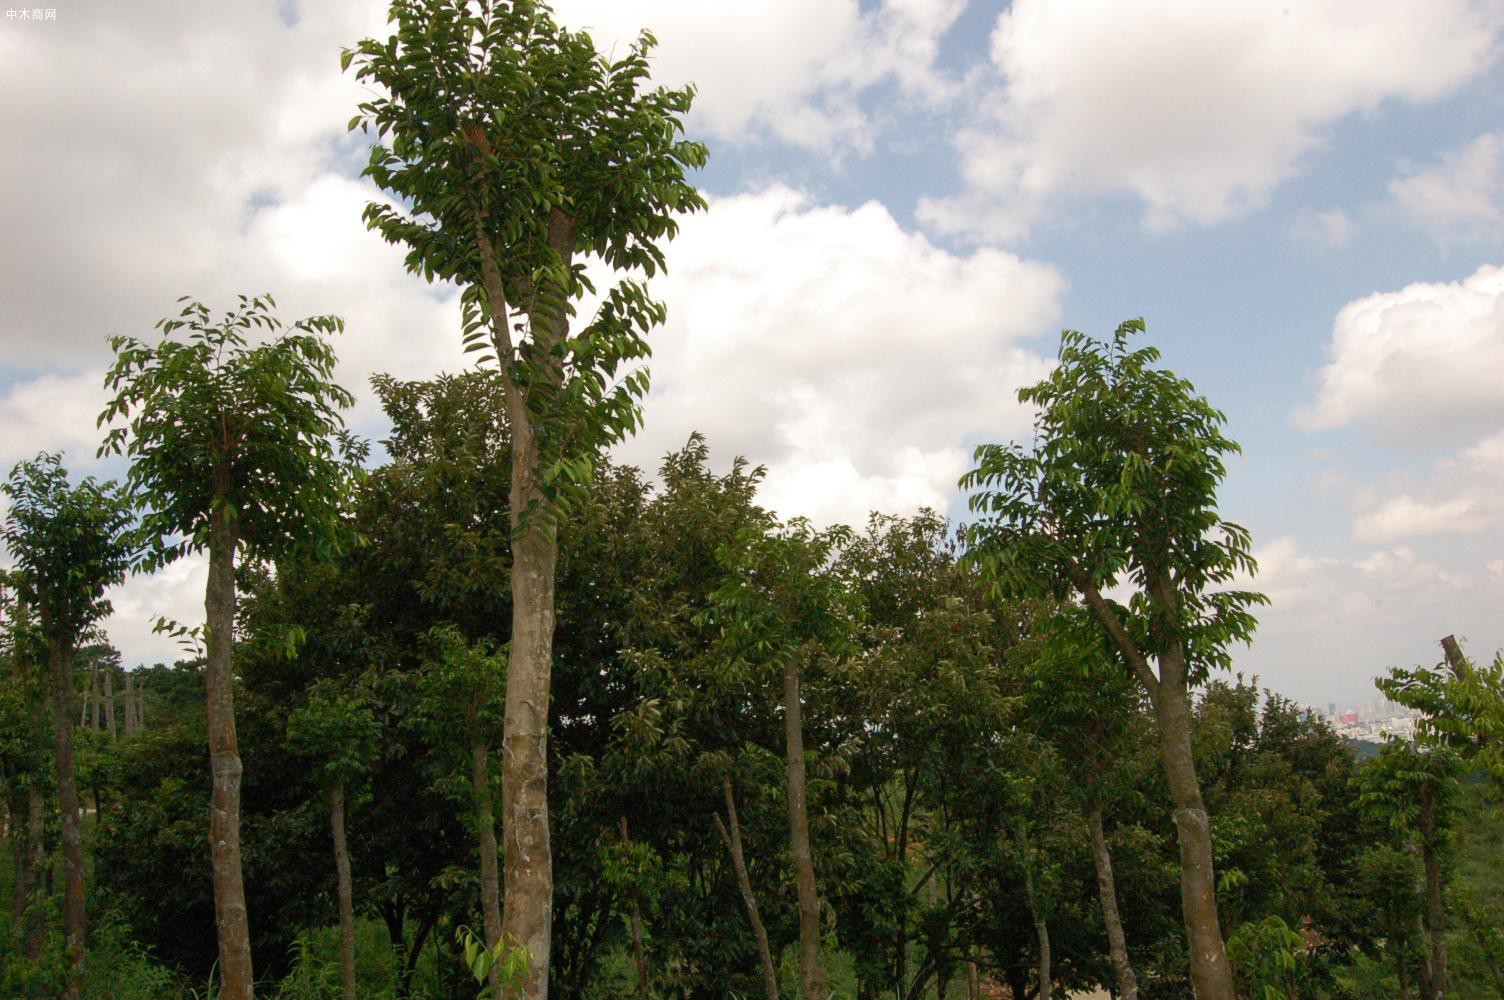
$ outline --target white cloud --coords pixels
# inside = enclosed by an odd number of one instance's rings
[[[1480,136],[1464,147],[1444,154],[1437,163],[1428,167],[1412,169],[1390,183],[1389,193],[1404,214],[1444,242],[1493,235],[1504,218],[1504,133],[1489,133]]]
[[[1454,632],[1471,638],[1474,650],[1490,652],[1504,642],[1496,610],[1504,595],[1504,572],[1491,571],[1476,555],[1431,553],[1406,545],[1372,548],[1346,556],[1316,555],[1294,537],[1280,537],[1256,550],[1260,571],[1250,586],[1271,596],[1271,606],[1255,611],[1260,625],[1252,648],[1234,650],[1235,666],[1242,672],[1255,674],[1278,691],[1298,690],[1311,699],[1349,704],[1372,696],[1365,678],[1385,672],[1386,668],[1436,662],[1436,638]]]
[[[933,101],[949,95],[956,86],[935,68],[940,39],[965,7],[964,0],[887,0],[867,11],[855,0],[763,0],[755,4],[704,3],[693,0],[643,0],[629,5],[610,0],[561,0],[555,5],[562,24],[590,29],[599,46],[621,48],[647,26],[661,42],[655,57],[654,76],[670,86],[692,81],[699,89],[691,119],[693,126],[732,140],[749,140],[768,135],[802,147],[829,152],[871,149],[876,126],[856,103],[861,90],[892,77],[914,100]]]
[[[1495,58],[1501,22],[1498,0],[1436,2],[1321,0],[1287,5],[1164,0],[1127,4],[1104,0],[1016,0],[997,22],[991,53],[1000,78],[994,93],[977,97],[983,116],[956,141],[967,189],[954,198],[923,201],[920,216],[942,230],[1006,239],[1020,236],[1051,200],[1065,195],[1127,195],[1141,201],[1150,227],[1215,223],[1263,205],[1273,187],[1298,171],[1302,159],[1322,143],[1327,126],[1353,113],[1370,111],[1388,98],[1418,103],[1436,99],[1477,75]]]
[[[0,397],[0,476],[17,461],[31,457],[43,450],[65,452],[64,466],[75,472],[93,463],[100,439],[94,424],[106,402],[102,372],[88,372],[74,375],[48,374],[15,384]]]
[[[1469,535],[1478,533],[1493,524],[1498,516],[1487,501],[1475,495],[1465,494],[1438,501],[1426,501],[1406,495],[1392,498],[1375,509],[1361,514],[1354,522],[1353,533],[1357,540],[1370,543],[1382,543],[1405,539],[1445,535]]]
[[[1348,247],[1358,230],[1358,225],[1344,210],[1339,208],[1327,210],[1303,213],[1297,217],[1290,233],[1297,241],[1310,244],[1319,248],[1333,250]]]
[[[112,642],[122,653],[128,667],[137,663],[172,662],[192,654],[169,635],[153,633],[152,626],[158,616],[191,628],[203,621],[208,568],[207,556],[196,554],[183,557],[149,576],[133,576],[107,592],[115,613],[105,623]]]
[[[1315,401],[1294,414],[1296,424],[1310,431],[1360,424],[1387,443],[1410,447],[1465,442],[1504,423],[1504,395],[1499,388],[1499,373],[1504,371],[1504,268],[1487,264],[1459,283],[1416,283],[1395,292],[1378,293],[1350,303],[1337,314]]]
[[[707,214],[688,219],[670,251],[670,272],[654,286],[669,307],[668,325],[654,334],[653,391],[646,406],[646,430],[623,453],[648,468],[694,430],[701,430],[719,454],[740,454],[771,467],[764,498],[782,513],[861,521],[871,510],[946,506],[968,458],[963,445],[978,438],[1005,439],[1027,429],[1028,418],[1013,396],[1017,386],[1042,376],[1050,362],[1018,341],[1051,330],[1058,320],[1064,280],[1050,267],[990,249],[958,257],[903,229],[883,206],[873,202],[854,209],[818,205],[787,187],[716,200]]]

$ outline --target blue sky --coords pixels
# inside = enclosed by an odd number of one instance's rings
[[[962,509],[954,484],[973,443],[1028,433],[1014,391],[1046,370],[1062,326],[1105,336],[1124,317],[1143,315],[1167,362],[1228,413],[1231,434],[1245,446],[1223,492],[1225,513],[1252,529],[1272,607],[1238,667],[1298,700],[1355,703],[1372,697],[1366,679],[1388,666],[1437,660],[1435,639],[1456,631],[1482,656],[1504,641],[1504,59],[1504,7],[1498,0],[1254,2],[1057,0],[772,0],[740,7],[682,0],[558,0],[559,18],[612,46],[646,25],[658,35],[657,78],[700,87],[689,130],[713,150],[701,180],[713,207],[687,223],[658,289],[672,317],[658,336],[646,430],[621,456],[648,466],[698,428],[723,462],[738,452],[771,467],[766,500],[784,513],[859,521],[867,510]],[[359,149],[342,131],[360,91],[336,66],[339,47],[384,29],[380,2],[197,5],[97,2],[61,6],[55,23],[0,22],[0,213],[9,231],[0,259],[0,463],[60,447],[79,470],[111,472],[92,461],[107,333],[145,334],[182,292],[220,303],[236,292],[272,289],[288,317],[331,310],[347,316],[341,379],[357,390],[377,370],[414,378],[461,365],[453,292],[405,276],[398,253],[359,226],[360,206],[377,194],[358,178]],[[147,629],[157,612],[191,621],[201,597],[202,567],[192,563],[122,587],[110,631],[130,659],[172,655]],[[379,436],[381,415],[365,390],[351,422]]]

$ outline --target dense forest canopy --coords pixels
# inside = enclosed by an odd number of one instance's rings
[[[366,173],[391,199],[368,207],[367,225],[406,250],[409,270],[462,288],[463,340],[477,364],[433,379],[374,378],[389,430],[380,442],[359,441],[343,423],[354,397],[332,379],[344,321],[326,314],[284,324],[270,296],[243,297],[225,313],[187,298],[152,338],[115,337],[99,453],[123,459],[121,483],[72,478],[54,453],[19,463],[6,479],[0,637],[0,994],[25,997],[716,998],[1185,998],[1504,997],[1503,655],[1485,662],[1448,635],[1437,666],[1391,671],[1379,688],[1418,715],[1414,734],[1360,754],[1319,716],[1230,669],[1232,647],[1254,641],[1261,605],[1250,533],[1221,514],[1218,493],[1237,448],[1224,413],[1163,363],[1140,319],[1101,339],[1066,330],[1051,370],[1017,394],[1035,416],[1030,440],[980,445],[958,487],[971,509],[964,525],[928,508],[839,526],[782,516],[761,503],[765,472],[696,433],[647,470],[611,457],[640,422],[650,335],[665,313],[648,289],[682,217],[706,206],[691,180],[707,151],[682,133],[694,92],[651,84],[651,33],[612,57],[529,0],[394,0],[390,37],[355,42],[343,64],[374,93],[351,122],[373,140]],[[109,641],[107,587],[195,551],[209,556],[204,622],[159,622],[184,648],[176,663],[126,664]]]

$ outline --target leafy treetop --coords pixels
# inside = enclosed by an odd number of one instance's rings
[[[130,564],[134,549],[130,510],[113,481],[100,484],[89,476],[73,487],[57,453],[44,453],[16,465],[1,488],[11,503],[0,533],[16,564],[9,580],[16,600],[34,611],[39,638],[62,648],[73,648],[93,624],[111,613],[105,590],[122,579]]]
[[[1001,590],[1016,595],[1060,599],[1079,592],[1099,615],[1108,603],[1102,593],[1124,578],[1136,587],[1121,628],[1146,658],[1183,644],[1194,683],[1204,679],[1209,668],[1228,666],[1227,644],[1250,639],[1255,623],[1249,607],[1267,602],[1263,595],[1239,590],[1211,590],[1255,569],[1249,532],[1218,514],[1216,492],[1226,472],[1225,457],[1240,450],[1221,430],[1226,418],[1184,379],[1156,365],[1161,355],[1153,346],[1130,350],[1129,337],[1145,329],[1142,319],[1121,324],[1109,343],[1070,330],[1062,334],[1057,366],[1045,380],[1019,391],[1019,399],[1038,408],[1032,451],[1017,444],[980,446],[975,453],[976,467],[962,478],[971,510],[982,518],[969,529],[970,559],[980,562]],[[1152,692],[1155,685],[1141,662],[1132,665]]]
[[[141,568],[150,570],[207,545],[214,512],[225,510],[251,555],[275,558],[295,552],[331,550],[341,536],[339,510],[351,466],[364,449],[345,434],[339,410],[353,404],[352,395],[331,381],[336,356],[326,338],[344,329],[341,318],[319,315],[298,321],[285,333],[270,296],[239,297],[237,306],[215,321],[206,305],[185,297],[179,316],[158,322],[163,338],[154,346],[123,335],[109,339],[117,359],[106,377],[106,386],[116,394],[99,418],[101,426],[121,418],[127,425],[110,428],[99,453],[125,453],[132,461],[126,485],[142,513],[142,527],[151,544]],[[249,339],[260,332],[273,338],[253,346]]]

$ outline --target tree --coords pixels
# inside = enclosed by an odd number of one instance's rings
[[[66,876],[64,918],[69,971],[65,997],[77,998],[82,992],[86,944],[85,877],[73,732],[73,661],[80,640],[91,627],[111,611],[103,592],[124,577],[133,555],[130,509],[113,482],[99,483],[88,477],[73,487],[58,455],[45,453],[14,466],[2,490],[11,502],[1,534],[17,566],[12,578],[17,599],[34,610],[36,632],[45,649],[51,680],[55,756]]]
[[[1504,788],[1504,653],[1496,654],[1491,664],[1480,667],[1464,654],[1456,639],[1450,635],[1441,640],[1447,669],[1391,669],[1389,677],[1376,679],[1376,686],[1389,698],[1421,713],[1416,735],[1429,746],[1449,746],[1479,762],[1489,773],[1496,785]]]
[[[976,466],[960,481],[979,520],[970,530],[971,553],[1006,594],[1081,598],[1121,652],[1153,706],[1180,845],[1183,913],[1190,953],[1192,980],[1200,1000],[1231,1000],[1235,995],[1217,912],[1212,844],[1190,741],[1190,689],[1229,661],[1227,645],[1250,639],[1255,623],[1249,608],[1265,598],[1245,591],[1213,589],[1255,569],[1247,530],[1222,519],[1216,508],[1216,490],[1225,474],[1224,456],[1239,450],[1221,431],[1225,417],[1194,391],[1191,383],[1156,365],[1160,354],[1152,347],[1129,350],[1128,337],[1145,329],[1141,319],[1122,323],[1109,344],[1070,330],[1062,334],[1058,365],[1045,380],[1019,391],[1019,401],[1037,407],[1034,447],[983,445],[975,453]],[[1125,606],[1104,593],[1120,582],[1133,589]]]
[[[1040,648],[1035,655],[1021,658],[1020,672],[1023,683],[1024,715],[1031,727],[1054,745],[1058,760],[1070,779],[1067,784],[1087,822],[1110,961],[1121,1000],[1138,1000],[1137,978],[1130,962],[1117,896],[1115,875],[1104,828],[1104,815],[1114,795],[1120,793],[1121,775],[1115,773],[1137,702],[1132,674],[1122,669],[1121,656],[1088,611],[1072,607],[1042,619]]]
[[[163,337],[154,347],[130,337],[111,337],[116,359],[105,381],[114,394],[99,422],[127,421],[109,431],[100,454],[123,452],[132,460],[127,485],[150,544],[139,566],[149,571],[191,552],[209,551],[204,629],[206,701],[212,784],[210,827],[222,996],[236,1000],[252,997],[254,980],[240,851],[240,791],[242,768],[235,725],[232,649],[236,604],[236,560],[276,560],[296,553],[333,551],[345,534],[338,511],[358,448],[345,436],[339,410],[354,403],[351,395],[331,382],[336,357],[326,338],[344,329],[342,319],[325,315],[299,320],[286,333],[273,313],[275,302],[268,296],[240,297],[237,306],[215,321],[206,305],[185,298],[180,314],[156,324]],[[252,347],[248,338],[256,333],[272,338]]]
[[[490,988],[494,1000],[502,1000],[504,959],[513,960],[516,951],[504,938],[497,866],[499,853],[496,836],[492,770],[489,760],[498,720],[500,678],[505,675],[506,649],[494,649],[486,642],[471,644],[454,626],[436,628],[432,636],[436,655],[420,677],[424,720],[437,742],[444,742],[446,732],[463,736],[460,750],[468,765],[469,779],[468,796],[478,854],[478,868],[485,947],[495,960],[489,967]]]
[[[839,527],[818,533],[807,521],[795,519],[786,526],[744,531],[739,539],[723,548],[721,558],[729,573],[714,597],[715,615],[724,628],[729,656],[776,671],[781,677],[786,763],[786,791],[791,855],[799,903],[800,962],[804,996],[810,1000],[826,1000],[826,989],[820,955],[820,910],[809,830],[801,673],[807,665],[834,652],[839,654],[851,638],[844,591],[831,565],[841,545],[850,539],[850,530]]]
[[[397,31],[389,40],[365,39],[342,56],[346,67],[358,62],[357,78],[379,90],[352,121],[378,135],[365,173],[399,202],[368,205],[366,222],[390,241],[407,245],[410,271],[461,283],[465,342],[498,365],[512,438],[511,522],[513,610],[504,739],[505,932],[530,954],[531,970],[521,991],[530,998],[547,996],[554,883],[548,821],[548,733],[558,521],[586,487],[597,454],[636,428],[646,372],[626,370],[649,353],[644,335],[665,316],[640,283],[628,280],[608,290],[595,317],[575,333],[569,329],[575,301],[592,289],[581,258],[592,255],[612,269],[638,269],[650,276],[665,264],[659,243],[677,232],[677,215],[705,206],[684,172],[705,162],[705,148],[679,138],[692,90],[644,89],[653,37],[646,32],[615,62],[598,53],[589,36],[556,26],[547,5],[526,0],[394,0],[389,11]]]
[[[364,776],[376,754],[377,726],[370,709],[357,691],[342,690],[336,682],[315,683],[305,704],[288,716],[288,741],[312,762],[329,797],[329,817],[337,880],[337,892],[341,938],[341,979],[343,1000],[356,1000],[354,904],[352,882],[346,834],[346,791]]]
[[[1376,821],[1413,838],[1422,862],[1423,903],[1420,922],[1427,941],[1426,955],[1420,965],[1420,1000],[1442,1000],[1448,989],[1448,962],[1444,862],[1454,817],[1460,761],[1456,753],[1446,746],[1430,747],[1391,739],[1377,757],[1358,772],[1356,779],[1360,808]]]
[[[4,791],[8,817],[6,826],[14,867],[11,907],[11,951],[35,963],[41,954],[44,922],[37,898],[44,849],[45,811],[52,778],[46,752],[51,730],[47,719],[49,675],[37,666],[47,657],[39,647],[32,608],[13,600],[11,574],[0,570],[0,614],[4,614],[5,626],[0,636],[0,674],[5,680],[0,686],[0,790]]]

